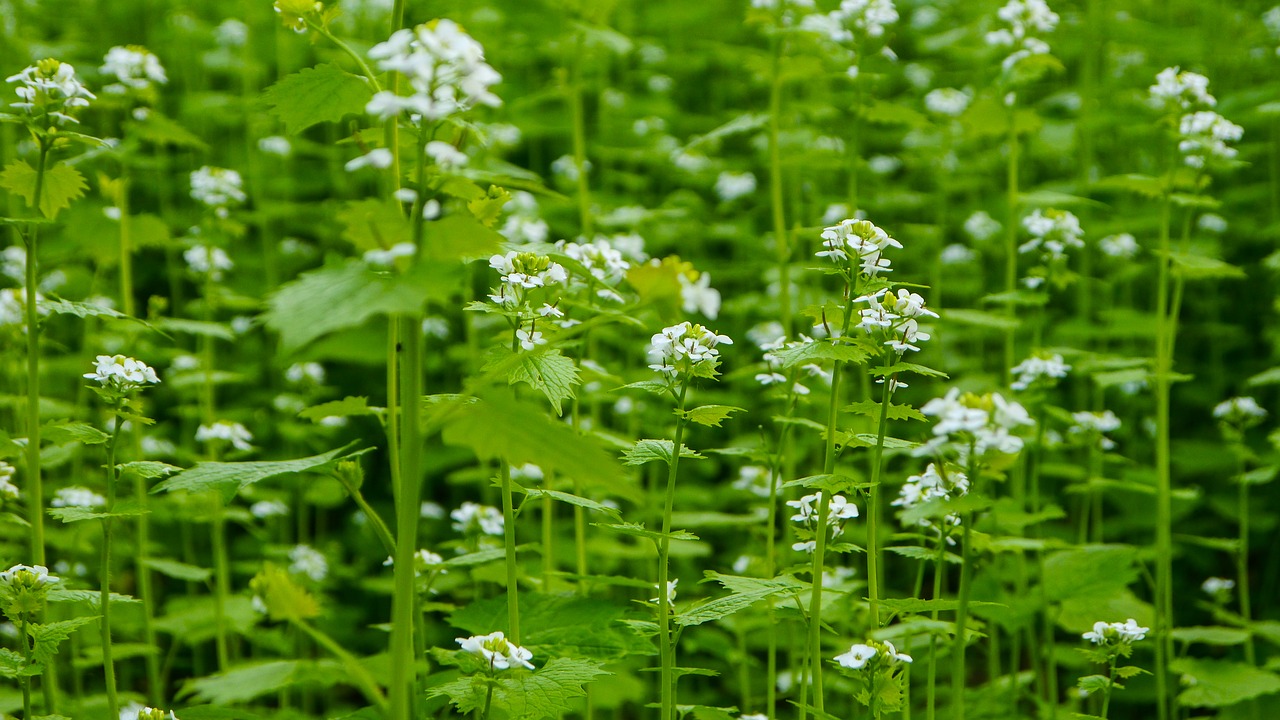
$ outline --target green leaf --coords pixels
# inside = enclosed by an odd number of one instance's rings
[[[49,443],[58,444],[70,442],[77,442],[87,445],[94,445],[106,443],[110,439],[110,435],[92,426],[85,423],[66,421],[47,423],[41,430],[42,438]]]
[[[271,563],[266,563],[263,568],[250,582],[250,586],[257,596],[261,598],[270,618],[277,621],[290,620],[304,620],[319,617],[320,607],[314,597],[304,588],[294,581],[287,571]]]
[[[283,286],[267,299],[268,308],[263,317],[267,326],[280,334],[281,348],[284,353],[292,353],[313,341],[335,331],[358,326],[377,314],[418,313],[429,299],[446,299],[453,290],[449,275],[458,269],[443,263],[420,263],[404,274],[395,275],[375,272],[357,260],[328,267],[304,274],[296,280]]]
[[[1246,385],[1253,387],[1267,385],[1280,384],[1280,366],[1269,369],[1254,375],[1246,381]]]
[[[150,512],[135,501],[123,501],[116,504],[112,512],[107,512],[90,507],[51,507],[46,510],[48,515],[65,523],[110,518],[119,518],[134,517],[146,514]]]
[[[1242,279],[1248,277],[1243,269],[1211,257],[1189,253],[1171,252],[1169,257],[1173,274],[1188,280]]]
[[[448,261],[487,256],[499,251],[505,239],[497,232],[483,224],[471,215],[455,213],[426,224],[424,234],[424,256],[426,260]]]
[[[944,372],[918,364],[903,362],[897,362],[892,365],[871,368],[867,371],[872,375],[878,377],[888,376],[906,372],[920,375],[928,377],[947,378],[949,376]]]
[[[237,490],[265,479],[286,474],[321,471],[336,461],[357,454],[349,451],[350,445],[321,454],[294,460],[280,461],[230,462],[203,462],[161,482],[152,492],[164,492],[185,491],[192,492]]]
[[[68,207],[70,203],[80,197],[87,188],[87,184],[83,176],[75,169],[64,163],[58,163],[46,168],[42,181],[39,211],[47,218],[54,219],[59,211]],[[6,167],[0,175],[0,186],[24,198],[29,208],[34,205],[37,183],[37,171],[24,160],[15,160]]]
[[[698,407],[685,411],[684,418],[692,422],[709,427],[720,427],[720,423],[736,412],[745,412],[745,408],[725,405],[707,405]],[[680,411],[676,408],[675,413],[679,415]]]
[[[265,662],[256,662],[239,665],[223,672],[185,682],[179,695],[192,698],[198,701],[224,705],[247,703],[257,698],[299,685],[329,687],[349,680],[349,676],[340,663],[329,660],[278,660]]]
[[[588,498],[560,491],[535,488],[526,488],[518,487],[513,490],[526,494],[531,499],[548,498],[593,511],[602,513],[620,521],[621,515],[617,509]]]
[[[28,625],[28,631],[34,642],[32,660],[42,665],[48,663],[58,651],[60,644],[66,640],[78,629],[99,619],[97,615],[56,622]]]
[[[535,464],[548,471],[585,481],[604,479],[619,492],[626,491],[622,479],[625,474],[611,455],[603,450],[592,437],[575,433],[568,425],[552,419],[544,412],[516,400],[496,395],[492,397],[451,399],[439,404],[429,422],[443,426],[443,438],[446,443],[468,447],[482,460],[504,459],[512,465]]]
[[[264,91],[262,98],[272,111],[284,124],[288,133],[294,134],[317,123],[338,121],[348,114],[363,115],[365,106],[372,97],[372,90],[364,79],[346,72],[331,64],[322,64],[287,76]]]
[[[947,322],[966,326],[987,328],[995,330],[1006,331],[1015,330],[1021,326],[1021,322],[1017,318],[981,310],[965,309],[947,309],[946,314]]]
[[[562,402],[575,397],[574,389],[580,382],[578,370],[574,362],[557,349],[544,352],[519,352],[515,365],[508,374],[508,384],[526,383],[546,396],[558,416],[563,414]],[[500,353],[500,357],[513,355],[505,346]]]
[[[878,601],[882,609],[896,614],[955,611],[959,609],[959,601],[948,599],[882,599]],[[969,601],[969,608],[1007,608],[1008,606],[1000,603],[980,601]]]
[[[1119,545],[1087,545],[1053,554],[1045,559],[1043,578],[1046,593],[1051,600],[1086,599],[1106,599],[1124,591],[1138,577],[1138,570],[1136,566],[1137,552],[1134,547]]]
[[[212,575],[212,570],[169,559],[150,557],[143,564],[147,567],[168,577],[189,582],[201,583],[207,581]]]
[[[901,126],[918,128],[930,125],[928,118],[918,111],[907,106],[874,99],[868,103],[864,103],[858,112],[864,120],[869,123],[879,125]]]
[[[794,347],[783,348],[772,353],[778,364],[785,369],[805,364],[835,361],[851,364],[861,363],[870,356],[871,350],[863,343],[841,342],[837,344],[828,340],[802,344]]]
[[[927,417],[910,405],[891,404],[888,409],[887,420],[915,420],[926,421]],[[874,419],[879,417],[881,409],[881,403],[874,400],[864,400],[843,407],[843,411],[853,413]]]
[[[412,228],[399,204],[389,201],[370,198],[346,202],[336,214],[336,219],[345,226],[344,238],[353,244],[358,251],[362,252],[389,248],[412,240]]]
[[[616,660],[632,654],[652,654],[656,649],[650,641],[639,637],[621,622],[628,614],[629,606],[615,601],[571,595],[549,595],[537,593],[527,593],[521,595],[520,612],[522,632],[521,645],[532,650],[536,659],[556,657],[582,657],[605,661]],[[499,596],[475,602],[453,612],[449,617],[450,624],[470,634],[485,634],[498,630],[509,633],[506,597]]]
[[[129,320],[151,327],[147,322],[124,314],[116,310],[91,303],[70,301],[54,298],[45,298],[37,302],[39,308],[55,314],[67,314],[82,318],[93,317],[105,317]]]
[[[163,332],[173,332],[228,341],[234,341],[235,335],[229,325],[225,323],[170,317],[158,318],[154,323],[155,327]]]
[[[1195,707],[1226,707],[1254,698],[1280,691],[1280,676],[1247,664],[1224,660],[1196,658],[1178,658],[1169,663],[1169,670],[1190,678],[1195,681],[1177,697],[1184,706]]]
[[[674,615],[673,622],[680,627],[688,627],[722,619],[747,608],[768,597],[795,590],[795,586],[785,582],[771,582],[746,590],[738,591],[722,597],[700,602]]]
[[[40,671],[31,669],[22,655],[7,648],[0,648],[0,677],[11,679],[17,679],[35,674]]]
[[[659,531],[649,530],[642,524],[624,522],[615,524],[593,523],[598,527],[622,534],[637,537],[642,537],[658,542],[664,537],[675,540],[698,540],[698,536],[683,530],[674,530],[665,534]]]
[[[358,397],[348,396],[343,399],[324,403],[304,409],[297,415],[301,418],[317,422],[329,417],[343,417],[373,415],[380,415],[385,409],[368,406],[368,398],[362,396]]]
[[[623,461],[626,466],[637,466],[653,461],[660,461],[670,465],[673,458],[674,444],[672,440],[648,439],[637,440],[634,446],[623,453]],[[681,444],[681,457],[700,459],[706,457]]]
[[[598,662],[591,660],[567,658],[554,658],[533,673],[517,671],[501,674],[493,682],[492,700],[494,707],[507,709],[508,717],[529,720],[554,719],[575,709],[575,701],[586,694],[582,686],[610,673],[603,670]],[[468,713],[484,706],[488,687],[479,676],[469,676],[427,690],[428,697],[448,697],[462,714]]]

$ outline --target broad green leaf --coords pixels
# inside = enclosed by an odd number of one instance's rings
[[[720,423],[736,412],[746,412],[745,408],[725,405],[706,405],[687,410],[684,414],[685,419],[704,426],[713,427],[720,427]],[[680,414],[677,408],[676,415]]]
[[[336,219],[346,228],[342,236],[354,245],[358,252],[385,249],[412,241],[412,227],[399,204],[384,200],[368,198],[346,202],[336,214]]]
[[[386,409],[368,406],[368,397],[358,397],[348,396],[343,399],[324,403],[304,409],[298,414],[300,418],[318,422],[328,417],[345,417],[371,415],[380,415]]]
[[[1248,277],[1243,269],[1211,257],[1189,253],[1172,252],[1169,257],[1173,274],[1188,280],[1242,279]]]
[[[11,679],[16,679],[37,674],[40,672],[39,668],[31,668],[21,654],[7,648],[0,648],[0,677]]]
[[[641,524],[624,522],[615,524],[593,523],[598,527],[622,534],[637,537],[643,537],[658,542],[664,537],[675,540],[698,540],[698,536],[683,530],[673,530],[665,535],[661,532],[647,529]]]
[[[872,99],[869,103],[865,103],[857,111],[866,122],[877,125],[899,126],[919,128],[926,127],[930,124],[927,117],[918,111],[907,106],[876,99]]]
[[[1169,663],[1169,670],[1194,680],[1178,697],[1179,702],[1188,707],[1226,707],[1254,698],[1280,691],[1280,676],[1247,664],[1219,659],[1193,658],[1178,658]]]
[[[264,91],[262,98],[272,111],[284,124],[288,133],[293,134],[321,122],[335,122],[350,114],[363,115],[365,106],[372,97],[372,90],[364,79],[346,72],[331,64],[322,64],[287,76]]]
[[[623,453],[623,461],[625,465],[636,466],[655,461],[660,461],[669,465],[672,461],[674,452],[674,444],[672,440],[650,439],[637,440],[634,446]],[[685,458],[701,459],[705,457],[682,444],[680,457]]]
[[[153,558],[148,558],[143,564],[147,567],[168,577],[184,581],[200,583],[207,581],[212,575],[212,570],[165,558]]]
[[[524,493],[532,500],[546,497],[561,502],[608,515],[616,520],[621,520],[621,515],[617,509],[588,498],[560,491],[535,488],[514,488],[518,492]]]
[[[538,720],[558,718],[575,709],[577,699],[585,696],[584,685],[610,673],[603,670],[597,661],[564,657],[552,659],[534,672],[519,671],[498,675],[494,683],[492,698],[493,707],[506,709],[508,717],[524,720]],[[461,713],[466,714],[483,707],[487,699],[488,688],[478,675],[459,679],[427,690],[428,697],[448,697]]]
[[[871,354],[871,350],[862,342],[853,343],[845,342],[835,343],[823,340],[781,349],[772,353],[779,365],[784,368],[790,368],[799,365],[832,361],[854,364],[864,362]]]
[[[891,403],[888,409],[887,420],[904,420],[908,419],[926,421],[926,417],[913,406]],[[881,411],[881,403],[874,400],[863,400],[843,407],[843,411],[853,413],[872,418],[878,418]]]
[[[499,251],[505,239],[498,233],[471,216],[459,213],[455,213],[426,224],[424,231],[424,259],[431,261],[455,261],[468,258],[483,257]]]
[[[511,195],[503,188],[492,184],[484,195],[467,201],[467,207],[473,218],[484,228],[488,229],[493,227],[502,214],[506,205],[511,199]],[[501,240],[495,240],[495,250],[500,244]],[[430,229],[438,231],[437,226]],[[479,239],[472,237],[472,241]],[[451,219],[446,216],[445,220]]]
[[[788,583],[772,583],[754,588],[750,590],[734,592],[729,595],[698,603],[675,614],[673,620],[678,627],[687,627],[722,619],[747,608],[768,597],[795,590]]]
[[[147,322],[124,314],[113,309],[91,303],[70,301],[54,298],[45,298],[38,301],[38,308],[56,314],[67,314],[82,318],[95,317],[104,317],[129,320],[151,327]]]
[[[354,455],[349,446],[301,459],[282,461],[226,462],[203,462],[161,482],[152,492],[164,492],[185,491],[191,492],[237,490],[265,479],[286,474],[320,471],[340,459]]]
[[[1273,367],[1269,369],[1254,375],[1245,382],[1250,387],[1276,384],[1280,384],[1280,367]]]
[[[328,267],[304,274],[296,280],[283,286],[267,299],[268,310],[262,315],[267,326],[280,334],[282,352],[288,354],[331,332],[358,326],[375,315],[400,313],[413,314],[420,312],[429,299],[445,299],[452,291],[451,275],[458,269],[443,263],[419,263],[403,275],[377,273],[356,260]]]
[[[172,317],[164,317],[154,321],[155,328],[163,332],[172,332],[196,336],[213,338],[230,342],[235,339],[235,334],[227,323],[214,322]]]
[[[508,384],[526,383],[546,396],[558,416],[563,414],[563,401],[574,398],[575,394],[574,389],[580,382],[578,370],[574,362],[557,349],[543,352],[520,352],[508,376]],[[511,351],[504,347],[499,357],[510,356]]]
[[[58,163],[46,168],[42,181],[39,211],[47,218],[54,219],[59,211],[70,206],[71,202],[79,198],[88,187],[84,178],[76,169],[64,163]],[[15,160],[8,165],[0,175],[0,186],[24,198],[29,208],[34,204],[37,185],[37,171],[24,160]]]
[[[330,687],[348,680],[348,675],[340,663],[329,660],[277,660],[242,664],[220,673],[186,681],[178,695],[203,702],[226,705],[246,703],[265,695],[273,694],[296,685],[306,685],[310,687]]]
[[[157,618],[154,624],[156,630],[170,635],[174,641],[192,647],[212,641],[217,635],[219,625],[215,598],[209,595],[177,597],[166,603],[165,614]],[[250,596],[236,595],[227,599],[223,607],[223,617],[227,629],[231,632],[248,636],[261,621],[261,615],[254,608]]]
[[[620,487],[625,483],[625,473],[611,455],[603,450],[593,437],[575,433],[567,424],[555,420],[528,404],[495,394],[491,397],[455,399],[448,399],[433,406],[428,425],[443,426],[443,439],[448,444],[468,447],[482,460],[503,459],[513,465],[536,464],[545,470],[587,482],[597,481]]]
[[[60,645],[81,627],[98,620],[98,616],[88,616],[62,621],[30,625],[28,631],[34,642],[32,657],[33,661],[42,665],[48,663],[58,651]]]
[[[928,377],[947,378],[947,374],[941,371],[921,365],[913,363],[901,362],[897,362],[892,365],[871,368],[867,371],[874,376],[881,377],[903,373],[911,373]]]
[[[1046,594],[1052,600],[1086,599],[1091,598],[1102,600],[1123,592],[1138,576],[1138,570],[1136,566],[1137,552],[1133,547],[1121,545],[1086,545],[1052,554],[1045,559],[1043,578]]]
[[[523,593],[520,599],[521,645],[533,650],[535,659],[557,657],[581,657],[606,661],[620,659],[631,654],[651,654],[656,650],[651,642],[639,637],[621,622],[631,609],[628,604],[597,598],[589,598],[576,595],[549,595],[537,593]],[[475,602],[453,612],[449,617],[450,624],[470,634],[485,634],[498,630],[508,632],[506,597],[498,596]]]
[[[94,445],[106,443],[110,439],[110,435],[86,423],[66,421],[47,423],[41,430],[42,439],[50,443],[57,444],[71,442],[77,442],[87,445]]]
[[[157,461],[132,461],[117,466],[122,475],[131,475],[147,480],[163,477],[181,471],[180,467]]]
[[[1199,643],[1209,645],[1224,646],[1237,645],[1246,642],[1251,635],[1248,631],[1237,628],[1205,626],[1193,626],[1173,629],[1171,633],[1174,640],[1185,643]]]
[[[51,507],[46,510],[48,515],[65,523],[111,518],[119,518],[134,517],[151,512],[134,501],[123,501],[116,504],[112,512],[108,512],[90,507]]]
[[[98,590],[84,590],[60,588],[55,587],[49,591],[47,598],[51,602],[85,602],[95,608],[100,606],[101,595]],[[109,597],[110,604],[131,603],[137,603],[141,601],[134,597],[112,592]]]

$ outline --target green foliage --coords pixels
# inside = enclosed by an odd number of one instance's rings
[[[353,457],[359,453],[349,452],[349,447],[343,447],[322,454],[286,461],[226,462],[202,462],[159,483],[152,492],[203,492],[207,491],[234,492],[257,482],[281,475],[308,472],[319,472],[328,468],[341,459]]]
[[[447,697],[461,713],[469,713],[484,707],[491,682],[493,707],[506,709],[510,717],[534,720],[557,718],[564,713],[574,710],[577,699],[585,696],[584,685],[609,674],[595,661],[582,659],[556,658],[534,672],[520,671],[506,671],[491,679],[481,675],[465,677],[428,689],[428,697]]]
[[[321,64],[286,76],[263,93],[262,100],[280,120],[291,135],[318,123],[338,121],[350,114],[363,114],[365,105],[373,95],[368,82],[331,64]]]
[[[61,644],[70,638],[72,634],[82,627],[100,619],[96,616],[84,616],[68,620],[28,625],[28,632],[32,641],[32,661],[42,666],[47,665],[58,652]]]
[[[260,697],[296,687],[326,688],[350,682],[350,678],[339,663],[327,660],[278,660],[274,661],[244,663],[228,670],[205,677],[192,679],[184,683],[180,695],[197,701],[226,705],[233,705],[250,702]]]
[[[1188,687],[1178,695],[1179,702],[1189,707],[1221,708],[1280,691],[1280,676],[1262,669],[1241,663],[1227,660],[1202,658],[1177,658],[1170,663],[1170,670],[1192,680]]]
[[[508,375],[509,384],[525,383],[544,394],[551,404],[557,415],[563,415],[563,401],[575,398],[574,388],[581,383],[575,362],[558,350],[513,353],[503,347],[496,358],[505,358],[513,356],[514,364]]]
[[[674,444],[672,440],[649,439],[643,439],[637,441],[633,446],[623,453],[624,464],[631,466],[636,466],[655,461],[659,461],[670,465],[674,456]],[[682,445],[680,458],[702,459],[706,457]]]
[[[82,196],[88,186],[83,176],[74,168],[64,163],[53,164],[45,168],[42,179],[35,168],[23,160],[14,160],[0,174],[0,186],[25,199],[28,207],[33,207],[38,189],[40,193],[40,212],[44,217],[52,219],[75,200]]]
[[[530,649],[536,658],[547,657],[587,658],[602,661],[619,660],[629,655],[654,653],[652,643],[638,636],[620,621],[628,616],[629,608],[625,605],[602,599],[560,595],[528,594],[521,597],[521,646]],[[448,619],[453,626],[473,635],[487,634],[496,630],[508,632],[506,598],[494,597],[470,604],[453,612]]]
[[[685,419],[703,426],[712,427],[719,427],[722,422],[736,412],[745,412],[745,408],[723,405],[707,405],[694,408],[683,413]],[[680,415],[678,408],[675,414]]]

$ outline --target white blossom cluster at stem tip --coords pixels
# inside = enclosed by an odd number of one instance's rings
[[[156,55],[143,47],[135,45],[113,47],[107,52],[100,70],[103,74],[114,76],[117,82],[105,87],[104,91],[111,94],[126,94],[129,90],[144,91],[157,84],[167,84],[168,80],[165,69]]]
[[[441,574],[449,574],[443,567],[445,558],[438,554],[426,549],[420,549],[414,553],[414,572],[417,577],[437,572]],[[388,556],[383,563],[383,567],[394,567],[394,556]]]
[[[1121,420],[1110,410],[1106,410],[1100,413],[1085,411],[1072,413],[1073,425],[1067,430],[1070,437],[1083,438],[1092,441],[1096,439],[1099,448],[1109,451],[1115,448],[1116,443],[1105,435],[1121,428]]]
[[[1201,590],[1208,595],[1216,599],[1225,598],[1227,595],[1235,586],[1234,580],[1217,577],[1209,577],[1201,584]]]
[[[1012,368],[1011,373],[1017,376],[1010,386],[1013,390],[1024,391],[1034,387],[1052,386],[1056,380],[1065,378],[1071,369],[1060,354],[1043,352],[1037,352]]]
[[[930,463],[922,474],[910,476],[899,492],[899,497],[890,504],[906,509],[935,500],[948,500],[968,494],[970,484],[967,475],[957,470],[946,472],[940,472],[936,464]],[[945,528],[938,527],[930,518],[924,518],[917,521],[917,526],[937,531],[940,536],[945,536]],[[952,527],[961,525],[961,518],[952,512],[943,518],[943,523]],[[954,545],[954,540],[948,536],[947,541]]]
[[[925,415],[936,419],[932,430],[933,438],[913,451],[918,457],[953,452],[962,466],[968,462],[970,445],[979,459],[990,452],[1008,455],[1018,454],[1022,449],[1025,441],[1013,433],[1018,427],[1035,425],[1023,405],[995,393],[980,396],[970,393],[961,394],[959,388],[951,388],[944,397],[931,399],[920,410]]]
[[[921,349],[918,344],[931,339],[931,335],[921,330],[919,324],[920,318],[939,318],[938,314],[926,308],[923,297],[906,289],[899,289],[895,295],[885,288],[875,292],[855,298],[855,302],[866,302],[869,307],[859,310],[860,319],[858,326],[868,333],[880,337],[882,344],[889,347],[900,356],[908,351],[917,352]],[[896,382],[894,387],[905,387],[904,383]]]
[[[1043,210],[1037,209],[1023,220],[1022,225],[1032,238],[1018,247],[1018,252],[1023,253],[1042,251],[1047,261],[1064,259],[1067,248],[1083,248],[1083,232],[1078,219],[1072,212],[1053,209]]]
[[[1253,397],[1243,396],[1228,399],[1215,406],[1212,412],[1213,417],[1230,425],[1245,426],[1251,426],[1263,420],[1267,415],[1267,411],[1259,405]]]
[[[19,489],[12,481],[16,473],[16,468],[12,465],[4,461],[0,461],[0,505],[7,499],[17,499],[20,495]]]
[[[201,424],[197,429],[195,437],[197,442],[215,442],[228,443],[238,451],[248,451],[253,449],[251,442],[254,436],[245,426],[239,423],[225,420],[219,420],[209,424]]]
[[[990,47],[1012,48],[1012,52],[1002,61],[1002,68],[1006,73],[1011,71],[1016,65],[1031,56],[1048,54],[1050,49],[1047,43],[1037,35],[1050,33],[1055,29],[1060,19],[1058,15],[1052,11],[1044,0],[1011,0],[997,12],[997,19],[1006,26],[986,33],[985,40]]]
[[[463,503],[459,508],[451,511],[450,516],[454,522],[452,526],[455,531],[467,533],[479,532],[483,534],[494,536],[502,536],[504,532],[504,519],[501,511],[494,507],[482,505],[469,501]]]
[[[936,88],[927,93],[924,99],[925,106],[928,111],[940,116],[956,118],[965,112],[972,100],[973,94],[970,89]]]
[[[242,176],[236,170],[210,166],[203,166],[190,174],[191,197],[206,206],[217,210],[219,215],[225,217],[227,207],[245,202],[247,197],[243,189]]]
[[[326,578],[329,570],[327,560],[321,552],[306,544],[298,544],[289,551],[290,564],[289,569],[292,573],[305,576],[316,582],[321,582]]]
[[[1119,622],[1108,623],[1101,621],[1095,622],[1092,630],[1082,634],[1083,638],[1097,645],[1105,645],[1118,643],[1127,644],[1142,640],[1151,629],[1137,625],[1136,619],[1130,618],[1123,623]]]
[[[835,225],[824,228],[821,237],[825,249],[816,253],[816,257],[827,257],[850,273],[857,272],[869,277],[891,271],[891,261],[881,256],[887,247],[903,248],[901,244],[882,229],[867,220],[846,219]],[[856,271],[852,265],[855,257],[859,265]]]
[[[533,670],[534,666],[529,662],[533,656],[532,652],[507,640],[502,631],[496,631],[490,634],[473,636],[465,638],[455,638],[462,650],[482,657],[493,670],[502,670],[517,667]]]
[[[1203,75],[1173,67],[1162,70],[1149,90],[1152,105],[1170,115],[1177,115],[1178,150],[1183,156],[1184,164],[1195,169],[1203,169],[1211,165],[1234,160],[1239,152],[1227,143],[1239,141],[1243,135],[1243,129],[1212,110],[1217,104],[1216,98],[1208,92],[1209,79]]]
[[[607,237],[599,236],[590,241],[583,239],[579,242],[561,240],[556,242],[556,249],[583,265],[593,280],[605,286],[596,288],[597,297],[614,302],[622,302],[623,298],[611,288],[622,281],[631,265],[622,252],[613,246]]]
[[[119,720],[179,720],[173,711],[166,711],[141,705],[137,703],[132,703],[122,708],[119,713]]]
[[[50,502],[50,507],[68,507],[91,508],[102,507],[106,505],[106,499],[101,495],[87,488],[79,486],[58,489]]]
[[[188,267],[195,275],[202,277],[208,275],[213,281],[222,281],[225,272],[234,268],[234,263],[223,249],[215,246],[198,244],[184,250],[183,257]]]
[[[27,67],[19,73],[6,78],[6,82],[18,84],[14,91],[22,101],[9,104],[35,120],[54,125],[79,124],[73,113],[87,106],[96,98],[79,80],[72,65],[50,58]]]
[[[50,574],[47,568],[41,565],[30,566],[21,564],[17,564],[4,571],[0,571],[0,584],[12,587],[32,587],[49,585],[60,582],[60,578]]]
[[[664,376],[673,378],[680,375],[711,371],[717,366],[719,354],[718,345],[733,345],[731,338],[686,321],[679,324],[667,327],[652,336],[648,352],[651,362],[648,367]]]
[[[899,653],[891,642],[885,641],[870,640],[865,643],[853,644],[847,652],[837,656],[833,659],[842,667],[854,670],[870,669],[877,663],[870,663],[876,658],[881,658],[887,665],[894,665],[900,663],[912,663],[912,657],[903,653]]]
[[[434,122],[463,112],[477,105],[498,106],[502,101],[488,89],[502,80],[501,76],[485,62],[483,47],[451,19],[439,19],[410,29],[397,30],[388,40],[370,48],[369,55],[379,70],[399,72],[408,79],[412,94],[404,97],[386,89],[376,93],[366,106],[366,112],[383,121],[407,112],[412,120]]]
[[[122,355],[100,355],[96,357],[94,371],[83,375],[84,378],[95,381],[104,388],[124,393],[152,384],[156,384],[161,382],[154,369],[139,360]]]
[[[842,495],[836,493],[830,497],[828,505],[827,527],[830,528],[832,540],[842,535],[845,521],[859,517],[858,507]],[[824,492],[819,491],[796,500],[787,501],[787,505],[798,511],[790,518],[812,532],[816,532],[814,526],[817,521]],[[792,549],[798,552],[813,553],[816,549],[816,540],[794,542]]]

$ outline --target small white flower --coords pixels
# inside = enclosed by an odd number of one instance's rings
[[[20,494],[19,488],[11,482],[16,473],[16,468],[12,465],[4,461],[0,461],[0,504],[5,498],[12,499],[17,499]]]
[[[547,344],[547,341],[539,330],[530,332],[522,328],[516,330],[516,336],[519,342],[520,347],[525,351],[533,351],[537,346]]]
[[[287,368],[285,375],[287,381],[294,384],[298,384],[308,381],[317,385],[325,383],[326,373],[324,367],[320,363],[314,362],[305,362],[303,363],[296,363]]]
[[[677,595],[678,578],[667,582],[666,595],[666,604],[669,606],[674,606]],[[655,597],[650,599],[649,602],[657,604],[659,602],[659,598]],[[658,589],[658,585],[654,585],[656,591]]]
[[[452,526],[454,530],[465,533],[475,530],[487,535],[500,536],[504,535],[504,519],[501,511],[491,506],[485,506],[472,502],[464,502],[459,508],[449,513],[454,522]]]
[[[972,100],[972,93],[969,89],[962,90],[951,88],[940,88],[930,91],[924,98],[925,107],[931,112],[946,117],[957,117],[964,113]]]
[[[250,506],[250,512],[255,518],[262,519],[267,519],[273,517],[284,516],[289,513],[289,508],[284,502],[277,500],[265,500],[256,502]]]
[[[378,169],[386,169],[390,167],[394,159],[392,152],[388,149],[384,148],[376,148],[363,155],[355,158],[347,162],[344,167],[347,172],[354,172],[367,167],[372,167]]]
[[[713,320],[717,318],[721,304],[721,293],[710,286],[711,279],[709,273],[703,272],[698,274],[697,280],[691,280],[684,274],[679,274],[678,279],[681,287],[682,307],[683,311],[687,313],[697,312]]]
[[[1202,591],[1211,596],[1216,596],[1227,592],[1231,590],[1236,586],[1233,580],[1217,577],[1210,577],[1205,580],[1201,586]]]
[[[1011,373],[1019,376],[1011,385],[1012,389],[1021,391],[1027,389],[1039,381],[1044,380],[1050,381],[1065,378],[1072,367],[1065,363],[1061,355],[1044,353],[1031,356],[1011,369]]]
[[[281,157],[287,157],[291,155],[292,151],[292,146],[291,142],[288,138],[281,136],[271,136],[262,138],[258,142],[258,146],[259,150],[267,154],[275,155]]]
[[[717,176],[715,188],[717,194],[723,202],[730,202],[744,196],[754,193],[757,187],[757,181],[753,173],[747,172],[737,173],[726,171]]]
[[[1098,241],[1099,249],[1108,256],[1123,259],[1131,259],[1139,253],[1140,248],[1132,233],[1121,233],[1105,237]]]
[[[234,266],[233,262],[222,248],[203,245],[196,245],[185,250],[183,256],[190,270],[197,275],[210,274],[213,280],[218,281],[222,279],[225,272],[231,270]]]
[[[114,75],[122,87],[137,90],[144,90],[153,84],[167,84],[166,73],[157,56],[140,46],[117,46],[110,49],[104,59],[104,63],[100,69],[105,74]]]
[[[323,581],[328,574],[328,563],[323,554],[308,545],[300,544],[290,550],[289,557],[291,563],[289,569],[293,573],[305,575],[315,582]]]
[[[379,267],[389,267],[394,266],[399,258],[413,257],[418,250],[413,242],[403,242],[395,245],[388,249],[376,249],[367,251],[362,255],[362,260],[369,265]]]
[[[865,644],[853,644],[848,652],[839,655],[834,658],[841,666],[850,669],[858,670],[863,668],[869,660],[876,656],[878,652],[876,648]]]
[[[504,670],[514,667],[521,667],[531,670],[535,668],[529,661],[533,657],[532,652],[508,641],[501,630],[487,635],[456,639],[463,651],[481,656],[496,670]]]
[[[0,572],[0,583],[10,585],[20,581],[29,586],[54,584],[60,582],[59,578],[50,574],[45,566],[38,565],[30,566],[19,564],[11,567],[7,570]]]
[[[441,141],[432,141],[427,143],[425,150],[426,154],[443,170],[452,170],[466,165],[468,161],[468,156],[449,143]]]
[[[102,507],[106,505],[106,498],[99,494],[83,487],[75,486],[63,488],[56,491],[50,503],[51,507],[68,507],[91,508]]]
[[[1266,417],[1267,413],[1257,402],[1254,398],[1245,396],[1228,399],[1218,404],[1213,410],[1213,417],[1234,424],[1252,424]]]
[[[83,377],[97,382],[104,387],[108,387],[125,392],[150,384],[158,384],[160,380],[153,369],[140,361],[121,355],[100,355],[96,357],[94,372],[84,374]]]
[[[210,442],[214,441],[229,442],[236,450],[247,451],[252,449],[251,443],[253,436],[245,426],[239,423],[223,420],[219,420],[210,425],[202,424],[198,427],[195,438],[197,442]]]
[[[191,197],[209,207],[220,208],[245,202],[247,197],[242,188],[243,183],[240,174],[234,170],[209,166],[204,166],[190,174]]]

